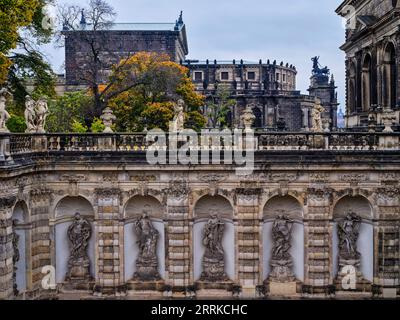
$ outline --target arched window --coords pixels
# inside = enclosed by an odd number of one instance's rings
[[[364,58],[362,66],[362,110],[367,112],[370,108],[371,104],[371,94],[372,90],[371,89],[371,58],[370,54],[367,54]]]
[[[385,49],[383,58],[383,62],[384,66],[382,78],[383,105],[384,107],[393,108],[396,106],[397,90],[397,72],[395,47],[392,43],[388,43]]]
[[[256,128],[262,128],[263,126],[263,117],[262,112],[259,107],[254,107],[253,109],[253,113],[255,116],[255,118],[253,126]]]

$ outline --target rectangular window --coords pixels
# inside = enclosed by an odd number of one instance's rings
[[[250,80],[255,80],[256,77],[255,72],[248,72],[247,75],[247,79]]]
[[[221,72],[221,73],[220,77],[221,75],[221,80],[229,80],[229,73],[227,72]]]
[[[194,72],[194,80],[197,81],[202,81],[203,79],[203,73],[201,72]]]
[[[286,76],[287,75],[283,74],[283,82],[286,82]]]
[[[280,74],[278,73],[276,73],[276,81],[279,81],[280,80],[280,76],[279,78]]]

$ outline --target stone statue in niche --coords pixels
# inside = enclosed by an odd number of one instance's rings
[[[141,217],[136,220],[134,224],[134,229],[138,239],[137,242],[139,249],[139,253],[136,262],[136,271],[133,278],[136,280],[149,281],[155,281],[161,279],[158,269],[157,246],[158,239],[159,237],[159,233],[153,225],[149,217],[148,213],[148,209],[145,209]]]
[[[359,231],[361,224],[361,218],[351,211],[349,211],[344,219],[338,223],[339,250],[339,255],[341,260],[345,260],[347,265],[349,264],[352,265],[359,264],[359,262],[361,255],[357,250],[357,242],[359,235]]]
[[[203,235],[202,242],[205,247],[205,254],[204,252],[202,267],[203,265],[203,271],[200,278],[201,281],[208,281],[212,282],[217,281],[227,281],[229,280],[225,272],[224,251],[222,244],[222,240],[224,232],[224,222],[220,219],[215,211],[212,211],[210,215],[211,217],[207,222],[203,230]]]
[[[68,269],[66,277],[66,281],[70,281],[75,282],[92,280],[90,273],[90,262],[88,254],[87,249],[92,232],[92,229],[89,221],[81,216],[80,213],[76,213],[74,217],[74,221],[69,227],[67,231],[68,238],[71,244],[71,248],[70,255],[68,263]]]
[[[269,276],[269,280],[276,282],[291,282],[295,280],[295,277],[292,270],[293,264],[293,260],[291,255],[289,251],[291,247],[291,237],[293,224],[293,220],[284,215],[278,215],[273,224],[272,231],[273,245],[271,262],[270,263],[272,269]]]
[[[12,257],[13,263],[13,292],[14,296],[18,296],[19,292],[16,279],[17,269],[16,263],[20,260],[19,243],[20,236],[16,233],[15,227],[17,222],[17,220],[13,220],[13,227],[14,227],[12,240],[13,250],[13,259]]]

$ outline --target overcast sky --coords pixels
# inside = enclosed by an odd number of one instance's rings
[[[344,55],[338,47],[344,42],[344,31],[341,18],[335,14],[335,10],[343,0],[187,0],[108,0],[117,13],[116,22],[175,22],[181,10],[185,11],[183,15],[187,30],[189,49],[188,58],[193,59],[253,60],[266,59],[288,62],[295,65],[298,71],[297,79],[298,89],[305,93],[309,85],[309,79],[312,67],[311,57],[318,55],[323,66],[328,66],[335,77],[338,88],[339,101],[344,109]],[[64,51],[49,46],[45,50],[56,71],[63,74]],[[84,5],[87,1],[65,0],[58,0],[58,3],[68,3]]]

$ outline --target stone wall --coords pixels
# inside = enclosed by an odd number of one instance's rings
[[[265,221],[272,221],[269,215],[278,207],[295,218],[298,225],[304,227],[304,258],[295,257],[295,265],[303,264],[304,279],[298,279],[295,294],[299,296],[331,296],[336,277],[334,238],[336,217],[351,209],[363,215],[367,204],[372,216],[363,218],[372,222],[374,233],[367,251],[373,255],[373,282],[360,282],[359,294],[381,293],[387,288],[398,288],[400,207],[398,190],[399,186],[400,166],[395,162],[382,162],[381,168],[373,170],[369,165],[359,163],[355,166],[343,160],[334,166],[326,164],[330,156],[319,154],[320,164],[291,164],[281,158],[280,163],[258,157],[256,169],[252,175],[240,177],[227,167],[223,170],[218,166],[201,166],[188,173],[184,166],[172,171],[142,163],[127,162],[124,166],[83,161],[73,164],[59,163],[49,166],[44,163],[35,168],[16,168],[11,175],[6,172],[1,173],[1,207],[0,294],[3,299],[13,299],[13,267],[12,228],[13,208],[18,199],[27,203],[28,234],[26,257],[27,298],[34,298],[48,294],[41,288],[42,266],[49,265],[57,266],[56,225],[72,221],[56,213],[79,210],[86,214],[82,204],[82,197],[93,208],[94,268],[94,289],[84,294],[130,296],[187,297],[193,294],[204,295],[194,275],[195,261],[193,257],[195,244],[199,239],[194,236],[193,227],[198,218],[207,219],[207,205],[215,204],[222,219],[231,219],[234,232],[233,248],[234,252],[234,276],[230,284],[220,283],[206,293],[227,297],[240,296],[245,297],[268,296],[272,294],[264,282],[266,278],[265,267],[269,254],[264,246],[266,236],[271,237],[263,231]],[[127,260],[131,253],[124,248],[137,245],[125,242],[125,234],[133,232],[132,222],[147,204],[152,208],[152,218],[159,228],[164,228],[165,256],[157,256],[165,267],[162,281],[140,288],[125,273]],[[63,201],[68,196],[68,202]]]
[[[65,56],[66,86],[72,86],[85,85],[88,83],[81,79],[87,73],[91,72],[90,67],[93,64],[90,59],[92,59],[90,44],[94,43],[95,47],[101,46],[100,52],[103,70],[99,70],[102,81],[107,81],[112,65],[119,63],[120,60],[141,51],[161,53],[169,55],[172,61],[178,62],[184,59],[188,52],[180,31],[122,31],[106,30],[104,31],[98,31],[94,33],[90,31],[65,31]]]

